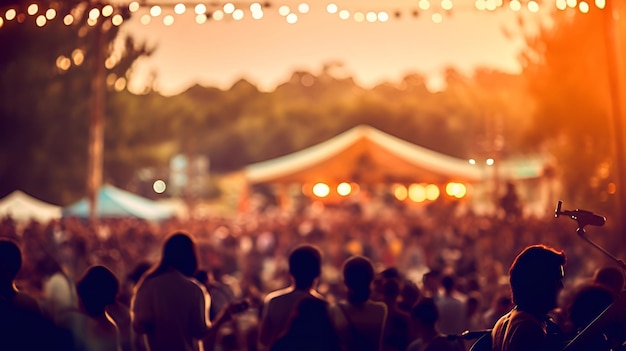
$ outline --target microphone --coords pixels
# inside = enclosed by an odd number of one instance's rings
[[[570,217],[578,222],[579,226],[584,227],[585,225],[602,226],[606,223],[606,218],[602,216],[589,211],[578,209],[572,211],[566,210],[562,211],[561,209],[562,201],[558,201],[557,206],[555,213],[555,217],[559,217],[560,215],[564,215]]]

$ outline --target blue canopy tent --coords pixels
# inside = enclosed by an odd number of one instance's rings
[[[98,193],[98,201],[97,216],[100,218],[118,218],[131,217],[149,220],[162,220],[173,216],[174,214],[172,210],[153,201],[107,184],[101,187]],[[62,217],[68,217],[89,218],[89,202],[86,197],[73,204],[62,209]]]

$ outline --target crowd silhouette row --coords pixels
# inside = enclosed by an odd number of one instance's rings
[[[68,218],[48,223],[17,223],[6,217],[0,224],[0,350],[114,350],[118,351],[231,350],[283,351],[288,350],[456,351],[587,350],[625,350],[626,312],[622,299],[625,275],[621,268],[567,239],[566,231],[539,219],[501,218],[441,212],[412,214],[396,208],[379,208],[371,214],[354,207],[320,209],[312,206],[307,212],[289,216],[276,211],[236,219],[216,218],[182,221],[175,219],[155,224],[134,219],[101,221],[98,226]]]

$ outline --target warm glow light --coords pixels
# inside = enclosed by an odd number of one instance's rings
[[[577,5],[577,0],[566,0],[567,6],[571,8],[575,8]]]
[[[521,3],[517,0],[512,0],[509,4],[510,7],[512,11],[520,11],[522,7]]]
[[[422,202],[426,200],[426,191],[424,186],[420,184],[411,184],[409,187],[408,192],[408,196],[412,201],[417,202]]]
[[[71,25],[74,21],[74,17],[70,14],[68,14],[64,17],[63,22],[63,23],[67,26]]]
[[[437,199],[438,198],[440,194],[440,190],[439,189],[436,185],[432,184],[430,184],[425,187],[425,193],[426,199],[433,201]]]
[[[46,24],[47,20],[45,16],[43,15],[39,15],[36,19],[36,24],[38,27],[42,27]]]
[[[113,56],[109,56],[105,61],[105,66],[107,69],[111,69],[114,68],[117,63],[117,59]]]
[[[166,189],[166,183],[162,180],[158,180],[153,183],[153,189],[156,193],[160,194],[164,192]]]
[[[33,15],[37,14],[38,10],[38,5],[36,4],[32,4],[27,7],[27,12],[29,15]]]
[[[579,3],[579,9],[581,12],[582,13],[588,13],[590,9],[590,8],[589,4],[583,1]]]
[[[0,28],[2,28],[4,24],[4,20],[1,16],[0,18]]]
[[[96,25],[98,21],[97,19],[88,18],[87,21],[88,26],[91,26],[92,27]]]
[[[329,14],[333,14],[337,13],[338,9],[337,5],[333,3],[329,4],[328,4],[326,9]]]
[[[442,10],[443,9],[448,11],[452,9],[453,5],[452,1],[450,0],[442,0],[441,3]]]
[[[366,20],[371,23],[372,23],[376,22],[377,18],[377,14],[374,12],[368,12],[366,15]]]
[[[72,59],[75,65],[80,66],[84,61],[84,55],[83,51],[79,49],[75,49],[72,53]]]
[[[298,11],[303,14],[305,14],[309,12],[310,10],[310,8],[308,4],[306,3],[302,3],[298,5]]]
[[[123,16],[119,14],[117,14],[113,16],[111,21],[114,26],[120,26],[123,22]]]
[[[235,20],[239,20],[243,19],[244,15],[244,11],[240,9],[236,9],[232,14],[233,19]]]
[[[324,183],[316,183],[313,187],[312,191],[315,196],[323,198],[324,197],[328,196],[330,193],[330,189],[328,185]]]
[[[616,188],[616,183],[612,182],[607,185],[607,192],[612,195],[616,193],[617,187]]]
[[[140,19],[140,23],[144,24],[142,25],[146,25],[150,24],[151,20],[151,16],[147,14],[144,14]]]
[[[206,13],[207,9],[206,5],[202,4],[197,4],[194,8],[194,12],[198,15],[202,15]]]
[[[286,16],[291,12],[288,6],[284,5],[279,8],[278,13],[282,16]]]
[[[171,15],[165,15],[163,19],[163,24],[166,26],[171,26],[174,22],[174,17]]]
[[[262,19],[264,15],[263,11],[256,11],[252,12],[252,17],[257,20],[258,20]]]
[[[124,90],[126,86],[126,80],[124,77],[120,77],[115,81],[114,85],[114,89],[119,92]]]
[[[465,196],[466,194],[466,188],[464,184],[453,182],[451,182],[446,185],[446,193],[447,195],[452,197],[461,198]]]
[[[71,63],[70,59],[64,56],[59,56],[56,61],[56,66],[60,69],[64,71],[68,70],[70,68],[71,64]]]
[[[99,18],[100,14],[100,10],[98,8],[94,8],[89,11],[88,18],[92,20],[96,20]]]
[[[604,9],[606,5],[606,0],[595,0],[595,4],[597,8],[602,9]]]
[[[489,11],[494,11],[497,9],[498,5],[498,3],[494,0],[486,0],[485,8]]]
[[[394,195],[397,200],[402,201],[406,200],[408,196],[408,192],[407,188],[403,185],[399,184],[400,185],[396,185],[393,190]]]
[[[339,12],[339,16],[342,20],[346,20],[350,18],[350,12],[347,10],[342,10]]]
[[[565,10],[567,7],[567,1],[565,0],[556,0],[556,5],[557,9],[561,10]]]
[[[469,164],[474,165],[476,164],[476,160],[474,159],[469,159]]]
[[[16,17],[17,13],[15,9],[8,9],[5,13],[5,19],[9,21],[13,20]]]
[[[350,184],[345,182],[341,182],[337,187],[337,193],[341,196],[346,196],[350,194],[352,190],[352,188]]]
[[[162,14],[162,10],[160,6],[156,5],[150,8],[150,15],[154,17],[157,17],[161,15]]]
[[[186,7],[183,3],[179,3],[175,5],[174,10],[175,13],[180,15],[185,13],[186,11]]]
[[[128,7],[130,12],[135,12],[139,10],[140,6],[140,4],[138,2],[134,1],[135,2],[131,2]]]
[[[56,16],[56,10],[54,9],[49,9],[46,11],[46,15],[45,15],[48,20],[51,20],[55,18]]]
[[[219,21],[223,20],[225,16],[224,12],[220,10],[217,10],[212,14],[212,18],[217,21]]]
[[[102,10],[102,14],[104,17],[108,17],[112,15],[114,10],[113,6],[109,5],[105,5]]]
[[[262,5],[259,3],[252,3],[250,6],[250,11],[254,13],[254,12],[261,11],[262,11]]]
[[[486,161],[486,165],[491,166],[493,166],[495,162],[496,161],[492,158],[488,158]]]
[[[536,1],[532,0],[528,2],[528,5],[527,5],[530,12],[535,13],[539,11],[539,5]]]
[[[379,21],[382,22],[387,22],[390,18],[389,14],[386,12],[382,11],[377,14],[377,16]]]
[[[486,9],[486,2],[483,0],[476,0],[475,2],[475,6],[477,10],[481,11]]]
[[[365,19],[365,15],[361,12],[357,12],[353,14],[353,16],[354,20],[359,23],[363,22]]]
[[[207,22],[207,16],[204,14],[197,14],[195,18],[196,23],[199,24],[203,24]]]
[[[430,7],[430,2],[427,0],[420,0],[418,4],[419,8],[423,10],[428,10]]]
[[[432,19],[433,23],[434,23],[438,24],[443,22],[443,15],[439,13],[433,13],[432,15]]]
[[[287,15],[286,19],[289,24],[294,24],[298,21],[298,17],[295,13],[291,13]]]
[[[232,3],[226,3],[225,5],[224,3],[223,9],[224,13],[228,14],[232,14],[235,10],[235,5]]]

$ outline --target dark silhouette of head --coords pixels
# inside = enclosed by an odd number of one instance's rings
[[[347,300],[354,305],[359,305],[364,303],[369,299],[371,292],[371,285],[374,278],[374,269],[372,263],[368,258],[361,256],[353,256],[346,260],[343,267],[343,273],[344,283],[348,290]]]
[[[10,240],[2,239],[0,242],[0,285],[4,286],[12,283],[22,266],[22,258],[21,251],[17,244]]]
[[[162,273],[168,268],[172,268],[189,277],[193,276],[198,267],[197,251],[195,242],[190,235],[184,232],[177,232],[169,236],[169,237],[164,243],[161,261],[158,267],[152,275],[156,275]]]
[[[563,287],[563,267],[567,261],[564,253],[553,248],[543,245],[533,245],[525,248],[515,259],[509,271],[510,282],[513,300],[519,309],[538,314],[545,314],[557,306],[557,297]]]
[[[434,327],[439,317],[439,313],[436,305],[434,299],[430,298],[423,298],[415,305],[411,311],[411,315],[420,325]]]
[[[289,272],[293,278],[296,288],[301,289],[306,289],[311,288],[316,278],[318,278],[321,272],[321,253],[319,249],[312,245],[305,244],[297,247],[292,251],[289,257]]]
[[[594,320],[604,309],[613,303],[614,299],[612,292],[608,288],[595,284],[587,285],[578,290],[573,299],[570,308],[570,321],[576,330],[581,330]]]
[[[113,304],[116,300],[119,288],[119,282],[117,278],[107,267],[97,265],[89,268],[82,278],[78,282],[76,288],[77,293],[87,314],[94,317],[103,314],[106,306]]]
[[[456,284],[455,283],[454,277],[451,275],[446,275],[441,279],[441,284],[446,294],[450,294],[454,289]]]
[[[624,282],[625,280],[623,271],[619,268],[612,266],[606,266],[598,269],[594,275],[594,282],[610,289],[615,295],[620,295],[624,287]]]

